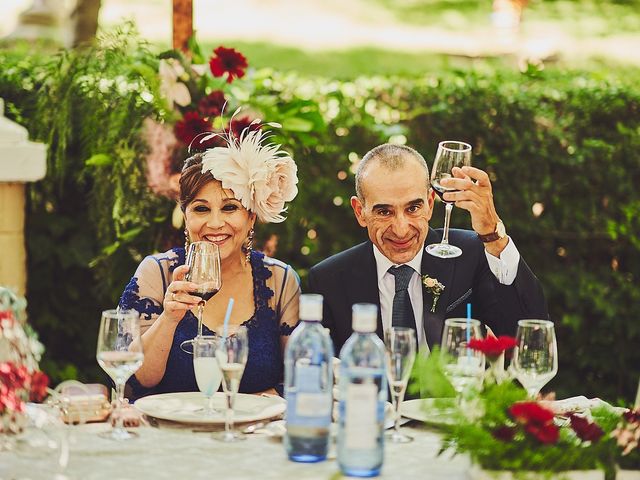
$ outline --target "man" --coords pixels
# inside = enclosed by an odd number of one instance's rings
[[[473,231],[450,229],[449,242],[460,247],[464,253],[456,258],[437,258],[425,252],[425,245],[441,242],[442,231],[431,229],[428,224],[433,211],[435,193],[429,187],[429,172],[424,158],[413,148],[385,143],[373,149],[362,158],[356,173],[356,195],[350,199],[358,223],[367,229],[369,240],[320,262],[310,270],[308,278],[310,291],[324,295],[324,324],[330,331],[337,353],[351,333],[351,308],[354,303],[363,302],[374,303],[380,307],[377,333],[382,337],[383,331],[393,325],[409,326],[416,329],[420,349],[439,345],[445,318],[466,317],[467,302],[472,305],[472,317],[480,320],[496,334],[515,334],[517,320],[524,318],[548,318],[545,299],[539,282],[519,254],[513,242],[507,235],[494,207],[491,184],[487,174],[474,167],[454,168],[453,177],[442,181],[442,185],[458,191],[446,193],[444,199],[471,213]]]

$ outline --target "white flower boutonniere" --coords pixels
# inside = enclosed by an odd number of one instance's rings
[[[432,278],[427,275],[422,275],[422,282],[428,292],[432,294],[433,298],[432,306],[430,311],[435,313],[436,306],[441,294],[445,290],[445,285],[439,282],[436,278]]]

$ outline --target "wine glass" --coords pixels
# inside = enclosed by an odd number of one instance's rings
[[[97,361],[114,382],[116,387],[116,414],[121,409],[124,401],[124,386],[130,376],[138,370],[143,362],[142,343],[140,337],[140,323],[138,311],[132,310],[118,310],[103,310],[98,334],[97,351]],[[123,427],[123,415],[116,415],[116,423],[114,428],[100,435],[104,437],[115,440],[125,440],[137,437],[136,433],[128,431]]]
[[[245,326],[234,326],[229,328],[229,334],[221,336],[218,343],[218,347],[216,351],[216,358],[222,372],[222,383],[226,398],[225,431],[213,437],[217,439],[226,442],[233,442],[246,439],[244,435],[234,430],[233,418],[234,414],[233,410],[236,396],[244,370],[248,355],[248,333]]]
[[[222,377],[222,373],[216,357],[216,353],[218,342],[218,337],[214,336],[203,336],[194,338],[193,345],[193,350],[194,358],[193,362],[196,381],[199,389],[207,399],[207,406],[196,411],[207,417],[217,416],[219,412],[213,408],[213,398],[221,383]]]
[[[202,298],[197,307],[197,318],[198,322],[197,333],[197,337],[202,337],[203,321],[203,309],[207,301],[213,297],[220,289],[222,285],[222,277],[219,248],[216,244],[205,241],[198,241],[190,244],[186,260],[189,270],[186,275],[186,280],[198,285],[196,290],[189,292],[189,294]],[[192,353],[192,349],[194,340],[187,340],[181,343],[181,349],[187,353]]]
[[[452,177],[452,169],[455,167],[469,166],[471,162],[471,154],[472,148],[469,144],[458,141],[444,141],[439,143],[435,158],[430,180],[431,186],[439,197],[445,204],[445,219],[442,239],[440,243],[427,245],[426,250],[431,255],[442,258],[454,258],[461,255],[462,251],[459,247],[449,244],[448,239],[449,228],[451,212],[453,207],[453,202],[445,201],[443,197],[445,193],[456,191],[454,188],[442,186],[440,182],[444,179]]]
[[[456,318],[445,319],[441,345],[441,356],[445,375],[450,381],[460,400],[467,391],[474,387],[478,388],[481,386],[485,368],[485,358],[482,352],[469,348],[468,344],[471,339],[481,339],[482,335],[479,321],[474,319]]]
[[[516,346],[513,352],[511,367],[517,379],[527,391],[530,398],[535,399],[542,387],[555,377],[558,369],[558,361],[557,346],[554,325],[551,321],[531,319],[519,320],[516,336]]]
[[[394,429],[387,432],[386,436],[387,440],[393,443],[407,443],[413,441],[412,437],[400,432],[400,406],[403,400],[408,383],[409,376],[411,372],[416,356],[416,338],[414,329],[403,327],[391,327],[386,331],[384,336],[387,367],[387,373],[392,399],[394,411]]]

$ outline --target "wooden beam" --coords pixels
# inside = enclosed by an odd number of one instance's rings
[[[188,41],[193,34],[193,0],[173,0],[173,49],[184,51],[184,52],[188,51]]]

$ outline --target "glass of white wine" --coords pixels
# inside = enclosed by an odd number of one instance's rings
[[[558,364],[557,342],[553,323],[547,320],[529,319],[518,320],[518,326],[516,336],[516,347],[514,348],[511,368],[517,379],[527,391],[530,398],[535,399],[543,386],[547,384],[557,374]]]
[[[144,358],[140,336],[140,323],[138,311],[132,310],[117,310],[103,310],[98,334],[97,351],[97,361],[114,382],[116,387],[116,405],[114,413],[119,413],[124,401],[124,388],[127,381],[141,366]],[[99,435],[114,440],[126,440],[137,437],[137,433],[126,430],[123,425],[123,415],[117,414],[114,428]]]
[[[216,352],[219,338],[215,336],[203,336],[194,338],[193,348],[194,358],[193,362],[196,381],[199,389],[207,399],[207,403],[205,407],[196,411],[207,417],[211,417],[219,415],[219,411],[213,408],[213,398],[215,394],[220,386],[222,378],[222,373],[216,357]]]
[[[226,398],[225,431],[213,437],[219,440],[226,442],[233,442],[244,440],[245,436],[241,433],[234,430],[234,425],[233,421],[235,400],[244,371],[248,356],[249,345],[247,328],[244,326],[230,326],[228,334],[220,337],[216,353],[216,358],[222,372],[222,383]]]
[[[479,321],[475,319],[455,318],[445,319],[441,345],[441,353],[443,366],[445,374],[450,381],[460,401],[466,392],[473,388],[479,388],[482,383],[485,367],[485,358],[482,352],[469,348],[468,345],[471,339],[481,339],[482,335]]]

